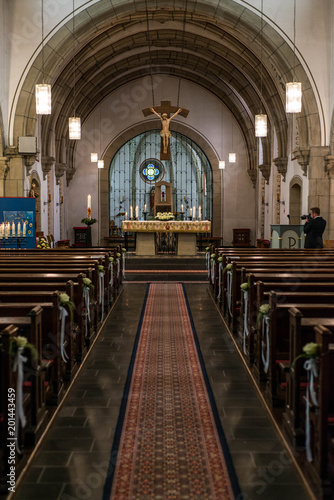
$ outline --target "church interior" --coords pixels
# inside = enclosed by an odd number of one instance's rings
[[[334,309],[334,212],[332,174],[334,163],[334,3],[330,0],[73,0],[0,0],[0,369],[0,498],[6,500],[109,500],[290,499],[334,499],[334,401],[332,397]],[[314,245],[305,233],[318,216],[325,221]]]

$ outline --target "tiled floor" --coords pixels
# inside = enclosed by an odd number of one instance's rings
[[[112,312],[62,408],[56,417],[53,425],[15,496],[15,500],[101,500],[118,413],[139,318],[146,290],[146,284],[126,284],[116,307]],[[186,290],[200,344],[221,419],[243,494],[236,500],[269,499],[304,500],[308,497],[263,407],[240,359],[207,292],[207,284],[186,284]]]

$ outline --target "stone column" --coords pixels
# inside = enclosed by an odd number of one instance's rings
[[[8,173],[9,167],[9,161],[8,157],[0,157],[0,195],[1,197],[5,196],[5,192],[4,187],[5,180]]]
[[[332,181],[326,170],[326,162],[325,160],[329,153],[329,148],[320,146],[316,147],[311,147],[310,150],[308,173],[309,184],[308,209],[316,206],[320,208],[322,217],[327,221],[327,227],[324,235],[324,239],[330,239],[329,234],[331,231],[330,212],[331,214],[330,203],[331,185]]]
[[[24,190],[25,168],[25,159],[23,155],[17,153],[17,148],[12,146],[6,148],[5,153],[9,160],[9,167],[7,175],[5,179],[5,184],[4,195],[8,197],[24,197]]]
[[[327,155],[325,158],[325,168],[327,175],[329,187],[328,186],[329,192],[329,211],[327,221],[327,227],[325,235],[329,235],[327,239],[333,240],[334,238],[334,180],[334,156]]]

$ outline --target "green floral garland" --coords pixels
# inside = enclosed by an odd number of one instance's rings
[[[84,218],[81,220],[81,224],[82,223],[88,226],[91,225],[92,225],[99,221],[98,220],[94,218]]]

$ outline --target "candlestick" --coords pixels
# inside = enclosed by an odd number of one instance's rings
[[[12,226],[12,236],[15,236],[15,224],[13,221]]]
[[[192,208],[190,208],[190,217],[192,217]]]
[[[201,220],[202,217],[201,206],[199,206],[198,211],[198,220]]]
[[[146,208],[147,206],[145,202],[144,207],[144,212],[146,212]]]
[[[125,212],[125,220],[127,220],[127,212]]]
[[[24,222],[23,225],[23,236],[26,236],[26,222]]]
[[[196,215],[196,209],[194,204],[193,209],[193,218],[195,221]]]
[[[137,219],[138,217],[138,206],[136,206],[135,211],[135,215]]]
[[[21,234],[21,226],[20,222],[18,222],[17,231],[17,235],[20,236]]]
[[[133,208],[131,204],[130,209],[130,219],[133,219]]]
[[[181,212],[185,211],[183,209],[183,204],[181,204]]]

